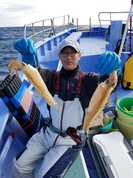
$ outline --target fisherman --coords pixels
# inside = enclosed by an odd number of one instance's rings
[[[78,42],[71,40],[64,40],[60,43],[58,51],[58,56],[62,64],[62,69],[58,72],[54,70],[50,70],[41,68],[38,61],[38,57],[32,40],[26,39],[20,39],[15,43],[14,48],[20,52],[22,56],[22,61],[33,66],[37,68],[46,84],[48,89],[53,96],[55,100],[58,104],[59,108],[58,111],[56,108],[48,106],[49,111],[50,115],[50,121],[49,126],[43,128],[37,133],[32,136],[28,142],[26,146],[26,150],[20,156],[13,159],[13,166],[12,168],[13,178],[34,178],[35,176],[34,171],[37,165],[41,163],[39,170],[39,174],[38,178],[62,178],[79,154],[85,144],[86,136],[85,132],[82,130],[84,114],[85,108],[88,107],[91,98],[93,94],[99,83],[106,80],[112,71],[117,70],[118,81],[117,86],[119,85],[121,78],[121,71],[122,65],[121,61],[119,57],[116,53],[108,51],[102,54],[98,60],[95,67],[99,70],[100,74],[92,73],[83,73],[78,63],[81,57],[81,52],[80,47]]]

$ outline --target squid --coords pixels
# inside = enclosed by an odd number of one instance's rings
[[[19,60],[13,59],[15,60],[11,60],[8,65],[8,69],[11,76],[12,76],[13,71],[16,70],[16,74],[17,76],[17,71],[19,70],[23,72],[29,81],[36,89],[41,95],[49,105],[54,107],[58,109],[58,105],[48,90],[45,83],[44,82],[42,78],[37,69],[28,64],[28,66],[26,63],[18,61]]]
[[[84,119],[83,128],[88,134],[89,130],[90,123],[94,121],[94,120],[102,110],[104,107],[112,91],[113,91],[117,84],[118,79],[117,76],[117,70],[114,70],[109,76],[109,78],[105,80],[106,81],[100,83],[96,89],[90,101],[89,105],[85,110],[85,115]]]

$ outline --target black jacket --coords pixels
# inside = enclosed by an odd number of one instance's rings
[[[61,69],[60,74],[60,81],[59,79],[60,85],[59,98],[60,98],[64,101],[69,100],[73,100],[75,96],[75,93],[74,93],[77,81],[81,72],[81,70],[79,66],[77,68],[72,71],[67,71],[63,68]],[[95,73],[90,72],[85,74],[84,75],[82,79],[82,87],[80,95],[80,98],[81,104],[84,110],[89,104],[89,102],[93,94],[99,83],[103,82],[104,81],[109,77],[105,75],[99,75]],[[48,89],[53,96],[54,94],[54,88],[55,84],[56,76],[57,75],[55,70],[51,70],[43,69],[40,67],[38,69]],[[118,86],[120,82],[121,76],[118,78],[118,82],[117,86]],[[69,83],[69,89],[67,89],[68,81]]]

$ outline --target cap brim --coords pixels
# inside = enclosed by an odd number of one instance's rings
[[[72,45],[67,45],[63,46],[61,49],[60,48],[58,52],[60,53],[65,47],[71,47],[77,51],[78,52],[80,52],[80,50],[76,48]]]

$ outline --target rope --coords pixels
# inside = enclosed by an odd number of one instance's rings
[[[35,121],[35,115],[36,115],[37,107],[35,107],[34,114],[31,120],[31,117],[29,116],[29,118],[24,122],[24,124],[21,125],[21,127],[18,128],[16,131],[12,132],[5,131],[5,134],[10,135],[14,140],[17,134],[23,131],[23,130],[25,130],[31,126],[32,126]],[[26,123],[30,120],[30,121],[33,121],[30,124],[25,127],[24,127]],[[30,115],[31,115],[31,112],[30,112]],[[32,111],[32,110],[31,110]]]

